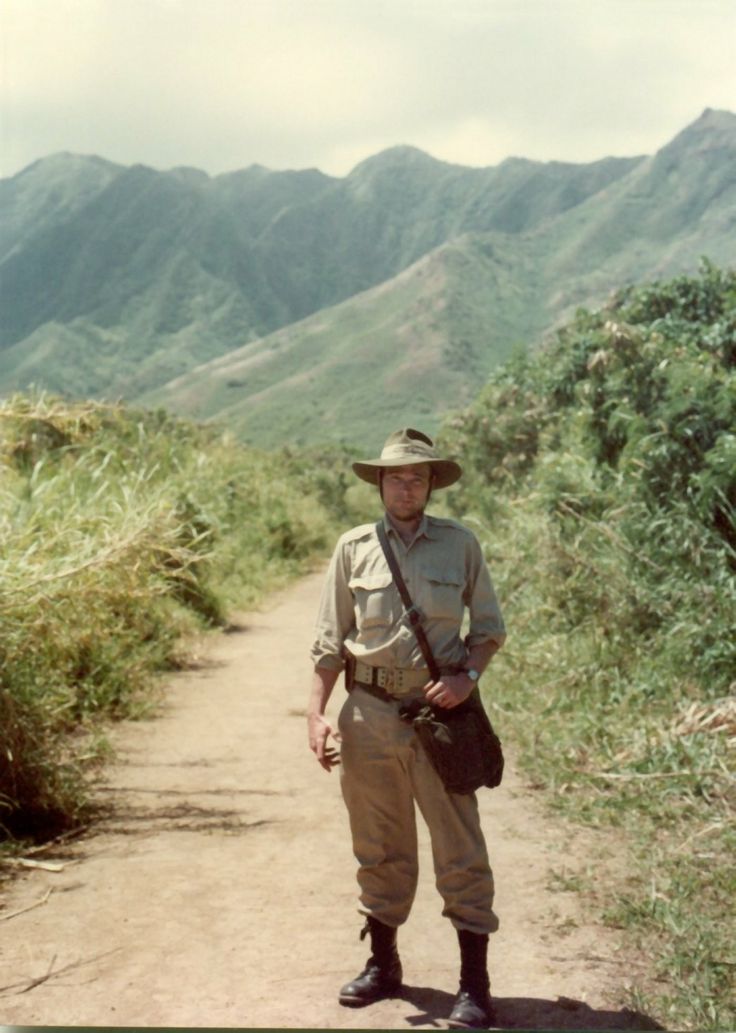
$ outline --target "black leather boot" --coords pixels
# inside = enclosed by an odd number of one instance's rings
[[[495,1022],[495,1016],[490,991],[490,985],[487,968],[488,935],[477,934],[464,930],[458,930],[458,937],[461,955],[460,987],[449,1020],[449,1027],[455,1029],[487,1029]]]
[[[371,939],[371,954],[363,971],[353,980],[341,988],[339,995],[339,1003],[351,1007],[361,1007],[387,997],[395,996],[401,986],[402,976],[402,969],[396,945],[397,930],[382,923],[370,915],[361,933],[361,941],[369,932]]]

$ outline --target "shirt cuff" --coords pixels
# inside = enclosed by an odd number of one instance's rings
[[[344,669],[345,663],[343,659],[333,654],[312,653],[312,657],[315,668],[323,668],[339,672]]]
[[[468,634],[465,639],[466,648],[470,649],[474,646],[482,644],[489,641],[496,642],[498,650],[502,647],[507,637],[506,631],[497,631],[490,633],[477,632],[474,634]]]

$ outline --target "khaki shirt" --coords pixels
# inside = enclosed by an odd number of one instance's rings
[[[500,609],[479,543],[471,531],[455,521],[425,515],[410,546],[406,546],[385,515],[383,520],[412,600],[423,614],[425,631],[439,668],[463,665],[469,647],[492,639],[500,646],[507,637]],[[333,553],[322,594],[311,657],[316,666],[338,670],[344,668],[344,646],[358,659],[378,667],[427,668],[388,566],[373,523],[355,528],[341,536]],[[466,609],[470,621],[464,642],[460,636]]]

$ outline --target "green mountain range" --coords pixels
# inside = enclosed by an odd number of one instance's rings
[[[122,167],[98,158],[63,154],[45,158],[0,184],[0,393],[34,385],[73,396],[121,397],[203,418],[219,418],[247,440],[266,446],[333,441],[379,443],[393,426],[415,422],[432,432],[446,412],[469,403],[494,367],[519,345],[533,345],[580,305],[596,305],[627,282],[694,271],[703,255],[723,266],[736,264],[736,114],[709,110],[655,155],[576,164],[509,159],[495,168],[474,169],[442,163],[411,147],[392,148],[358,165],[346,178],[332,178],[316,170],[273,172],[258,166],[214,178],[188,167],[161,172],[141,166]]]

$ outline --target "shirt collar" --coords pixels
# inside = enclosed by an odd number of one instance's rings
[[[426,537],[433,540],[434,536],[431,518],[424,512],[422,519],[413,539],[415,541],[422,537]],[[383,520],[384,526],[388,534],[393,534],[399,537],[398,533],[389,519],[388,515],[384,510]]]

